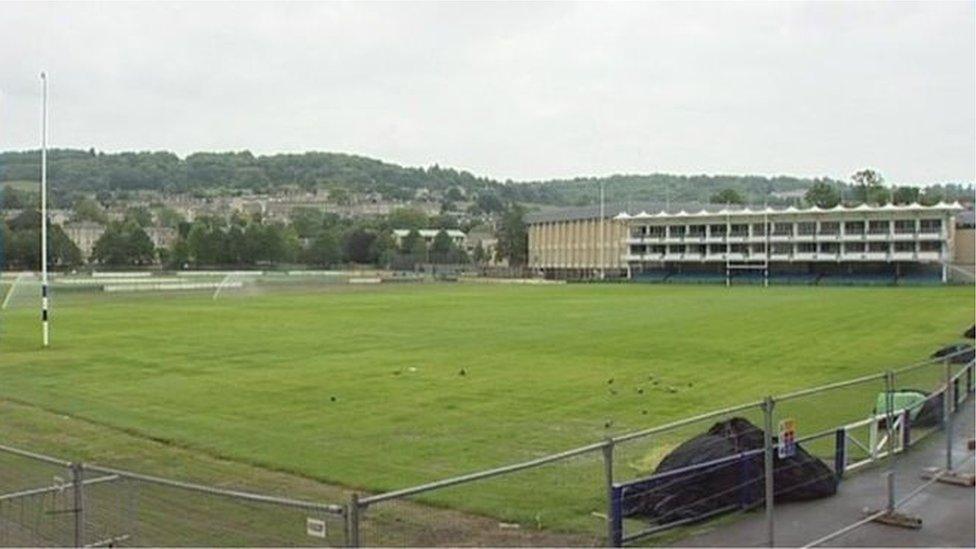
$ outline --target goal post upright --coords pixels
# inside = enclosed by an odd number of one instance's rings
[[[47,124],[48,120],[47,105],[47,77],[45,72],[41,72],[42,89],[41,174],[41,246],[40,257],[42,278],[41,283],[41,295],[42,341],[45,348],[49,346],[49,304],[47,226]]]

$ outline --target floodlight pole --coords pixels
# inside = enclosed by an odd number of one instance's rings
[[[47,124],[48,120],[47,105],[47,81],[46,72],[40,74],[42,82],[42,128],[41,171],[41,243],[42,297],[42,338],[44,347],[49,347],[49,322],[48,269],[47,228]]]
[[[605,183],[601,178],[600,185],[600,242],[599,249],[600,257],[599,261],[600,269],[600,279],[605,281],[606,275],[606,269],[605,262],[606,258],[605,247],[606,232],[605,227]]]

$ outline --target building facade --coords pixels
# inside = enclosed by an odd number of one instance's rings
[[[831,209],[811,208],[753,208],[692,204],[647,204],[634,207],[606,206],[601,217],[598,206],[528,214],[529,266],[546,278],[575,279],[610,277],[692,279],[696,277],[730,281],[734,279],[778,277],[810,282],[829,276],[833,280],[864,278],[944,281],[951,278],[950,267],[970,246],[957,240],[955,218],[963,209],[958,203],[930,205],[839,206]]]
[[[602,213],[598,206],[576,208],[528,214],[525,217],[528,235],[528,266],[545,278],[558,279],[597,279],[602,277],[619,278],[626,274],[626,264],[624,260],[626,228],[623,224],[614,221],[614,216],[626,211],[617,205],[604,207]]]
[[[963,209],[959,204],[943,204],[932,206],[918,204],[822,208],[729,208],[720,206],[696,210],[620,213],[615,219],[626,228],[626,249],[623,256],[631,276],[642,273],[722,274],[728,278],[751,271],[772,274],[835,276],[924,276],[935,272],[942,281],[948,280],[948,266],[953,260],[954,216]]]
[[[106,226],[100,223],[88,221],[67,222],[62,225],[64,233],[78,248],[84,260],[89,261],[93,251],[94,245],[106,230]]]

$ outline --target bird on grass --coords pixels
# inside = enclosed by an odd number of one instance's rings
[[[644,393],[644,389],[642,388],[638,388],[637,391],[638,394],[642,394]]]
[[[335,402],[337,401],[337,397],[335,396],[331,396],[330,399],[331,402]]]
[[[605,428],[609,428],[613,425],[613,421],[611,420],[607,420],[604,425]]]
[[[608,385],[612,385],[614,382],[614,378],[610,378],[607,382]]]
[[[459,375],[462,376],[466,376],[467,373],[465,369],[463,368],[459,371]]]

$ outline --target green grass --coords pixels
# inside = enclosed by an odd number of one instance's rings
[[[386,287],[365,291],[269,294],[214,302],[207,296],[144,296],[62,295],[56,300],[52,349],[40,351],[37,310],[5,310],[0,348],[0,396],[210,455],[364,490],[388,490],[522,460],[701,412],[817,384],[842,380],[915,361],[957,338],[974,317],[972,288],[738,288],[629,285],[489,286],[460,284]],[[603,510],[600,457],[595,457],[429,495],[426,501],[511,520],[570,530],[602,529],[602,524],[590,514]],[[869,412],[879,385],[865,384],[832,401],[813,398],[784,405],[782,413],[798,417],[800,432],[844,418],[859,419]],[[618,476],[643,474],[676,439],[660,438],[621,451]]]

